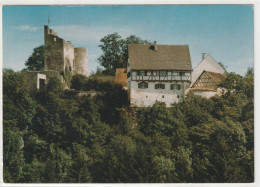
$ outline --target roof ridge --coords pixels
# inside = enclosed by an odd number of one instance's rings
[[[169,44],[155,44],[158,46],[190,46],[187,44],[175,44],[177,45],[173,44],[175,45]],[[151,44],[127,44],[130,45],[155,45],[153,43]]]

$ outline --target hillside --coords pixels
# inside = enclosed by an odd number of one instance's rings
[[[184,101],[167,108],[164,103],[157,103],[152,107],[134,109],[129,107],[128,94],[121,86],[110,81],[102,81],[98,79],[72,79],[72,86],[75,91],[63,90],[61,83],[55,78],[51,79],[45,91],[37,92],[29,92],[24,81],[22,72],[15,72],[6,68],[3,72],[3,155],[4,166],[3,171],[4,181],[10,183],[112,183],[134,183],[138,182],[145,183],[151,182],[156,183],[213,182],[254,182],[254,90],[253,75],[251,71],[243,77],[231,72],[221,86],[226,91],[224,96],[207,99],[189,94],[185,97]],[[103,93],[93,97],[78,97],[76,90],[95,90]]]

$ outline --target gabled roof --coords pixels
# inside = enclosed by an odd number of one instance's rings
[[[212,88],[218,86],[222,80],[223,81],[226,77],[223,74],[219,73],[212,72],[208,71],[203,71],[196,81],[194,83],[190,89],[192,91],[213,91],[215,90],[216,92],[216,88]],[[207,86],[203,85],[205,86],[196,86],[196,85],[200,80],[203,75],[204,75],[207,74],[205,75],[211,79],[211,80],[215,85]]]
[[[217,84],[215,85],[219,85],[221,81],[222,81],[226,78],[225,77],[223,74],[219,73],[212,72],[208,71],[203,71]]]
[[[216,72],[217,73],[223,74],[225,73],[225,69],[219,65],[217,61],[209,54],[193,69],[192,76],[192,86],[194,82],[195,83],[198,78],[202,73],[204,71]]]
[[[128,46],[128,52],[130,69],[141,70],[192,70],[192,68],[190,56],[189,49],[188,45],[157,45],[157,50],[155,50],[154,45],[148,44],[131,44],[129,45]]]

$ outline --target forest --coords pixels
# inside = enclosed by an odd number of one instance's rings
[[[242,76],[235,73],[228,73],[227,78],[219,85],[224,91],[222,96],[216,96],[208,99],[190,94],[186,95],[183,102],[173,104],[171,107],[166,107],[164,103],[157,102],[152,107],[142,108],[133,108],[129,107],[127,91],[123,90],[122,86],[111,81],[101,81],[95,78],[89,79],[78,76],[72,77],[71,90],[64,90],[58,79],[52,78],[44,91],[32,92],[27,88],[23,71],[16,72],[10,69],[3,69],[3,175],[5,183],[191,183],[222,183],[237,182],[246,183],[254,181],[254,71],[249,68],[246,74]],[[77,95],[78,90],[87,90],[94,89],[103,93],[93,97],[81,96]]]

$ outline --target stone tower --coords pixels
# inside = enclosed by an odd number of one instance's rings
[[[62,75],[64,75],[65,70],[69,70],[72,74],[81,74],[85,76],[87,76],[88,66],[88,59],[87,50],[84,48],[74,48],[70,41],[66,41],[58,36],[56,32],[55,32],[47,26],[44,26],[44,33],[45,55],[45,61],[44,70],[53,70],[57,71]]]
[[[84,48],[75,48],[74,50],[75,54],[75,58],[74,73],[78,74],[87,75],[88,73],[88,54],[86,49]]]
[[[55,32],[47,26],[44,26],[44,38],[45,54],[45,58],[44,70],[55,70],[60,72],[64,71],[64,57],[63,52],[64,44],[64,40],[58,37],[56,32]]]

